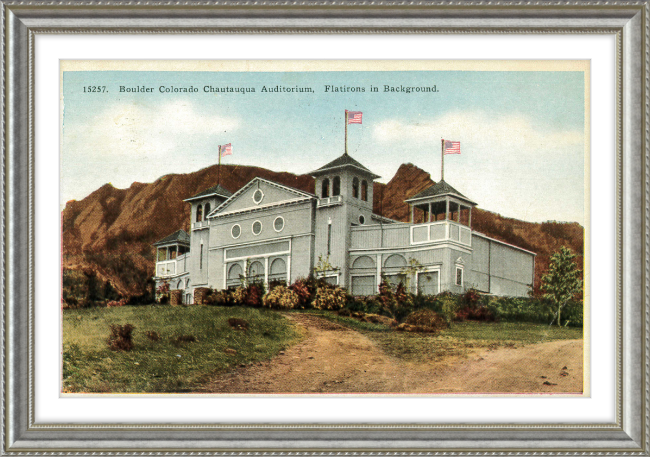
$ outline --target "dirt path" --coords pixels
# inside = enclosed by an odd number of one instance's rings
[[[512,393],[538,392],[573,393],[582,392],[583,366],[582,360],[583,346],[582,340],[565,340],[519,347],[480,351],[460,361],[444,361],[433,363],[416,363],[404,362],[386,355],[368,338],[360,333],[318,317],[304,314],[287,315],[307,334],[302,342],[288,349],[272,360],[240,368],[217,378],[205,387],[204,392],[235,393],[321,393],[325,392],[352,393]]]

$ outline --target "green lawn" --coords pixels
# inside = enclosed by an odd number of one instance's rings
[[[228,371],[239,364],[268,359],[275,356],[278,352],[299,341],[301,336],[289,321],[276,312],[263,309],[235,307],[230,308],[198,306],[178,307],[153,305],[140,307],[98,308],[63,311],[63,392],[189,392],[208,380],[214,374]],[[110,333],[109,324],[134,325],[133,339],[135,346],[132,351],[111,351],[105,343]],[[247,331],[232,329],[227,322],[230,317],[245,319],[250,325]],[[197,341],[179,343],[174,340],[183,335],[195,337]],[[159,332],[160,341],[152,341],[146,335],[147,331]]]
[[[565,339],[583,339],[583,328],[550,326],[543,324],[502,322],[504,323],[490,323],[469,321],[452,323],[451,327],[434,334],[391,331],[386,325],[363,322],[353,318],[340,316],[330,311],[308,310],[302,312],[318,315],[340,324],[361,332],[372,340],[386,353],[404,360],[421,362],[451,356],[465,357],[471,350],[478,349],[519,346]]]

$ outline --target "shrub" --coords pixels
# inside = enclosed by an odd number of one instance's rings
[[[251,284],[246,287],[240,287],[236,289],[232,294],[232,298],[235,304],[239,304],[245,306],[258,307],[262,307],[262,298],[264,294],[263,288],[264,287],[256,283],[255,284]]]
[[[161,303],[166,303],[169,301],[169,297],[170,285],[168,281],[163,281],[163,282],[156,290],[156,297],[158,302]]]
[[[132,339],[132,333],[134,329],[133,325],[126,323],[128,324],[122,325],[110,324],[110,331],[111,333],[107,339],[107,343],[110,349],[116,351],[129,351],[133,349],[134,345]]]
[[[428,309],[424,309],[412,312],[405,318],[405,324],[414,327],[409,330],[421,331],[436,331],[448,327],[448,322],[436,312]]]
[[[388,315],[392,316],[388,310],[383,307],[377,296],[361,296],[357,297],[349,297],[345,307],[351,312],[361,312],[365,314],[373,314]]]
[[[274,288],[263,297],[263,306],[275,309],[292,309],[298,307],[299,303],[299,299],[297,294],[285,286],[281,285]]]
[[[314,291],[310,290],[308,279],[304,278],[299,278],[288,288],[295,293],[298,298],[298,308],[305,308],[311,305],[311,304],[315,290]]]
[[[457,297],[452,295],[448,293],[443,293],[437,297],[440,301],[441,305],[440,308],[440,312],[447,324],[451,323],[456,317],[456,315],[460,308]]]
[[[455,320],[463,321],[468,320],[490,322],[495,322],[496,318],[493,314],[488,308],[484,306],[478,307],[473,308],[469,306],[466,306],[457,312]]]
[[[500,321],[511,322],[521,322],[550,323],[553,317],[551,310],[543,300],[520,297],[490,297],[487,306],[488,310]]]
[[[338,310],[344,307],[347,302],[347,297],[346,293],[343,289],[336,287],[319,287],[316,293],[316,296],[312,304],[317,309]]]
[[[233,293],[228,290],[222,290],[220,291],[213,291],[206,299],[206,304],[214,306],[232,306],[234,303]]]
[[[461,296],[461,305],[473,309],[479,307],[479,301],[480,303],[481,296],[477,290],[470,288]]]

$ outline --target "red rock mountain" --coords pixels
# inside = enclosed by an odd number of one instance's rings
[[[165,175],[151,184],[134,183],[127,189],[117,189],[110,184],[104,185],[82,200],[68,202],[62,214],[63,271],[92,272],[104,282],[109,282],[121,296],[142,295],[154,270],[154,251],[152,243],[179,229],[189,230],[190,205],[183,200],[217,183],[217,165],[193,173]],[[556,222],[532,223],[508,218],[483,210],[476,210],[472,217],[473,228],[495,238],[536,252],[536,285],[539,286],[541,275],[548,266],[550,254],[565,244],[578,254],[582,267],[583,241],[583,227],[576,223],[560,223]],[[388,184],[374,183],[374,212],[401,221],[408,221],[409,211],[405,200],[433,184],[429,174],[412,164],[402,164]],[[223,165],[221,171],[221,184],[233,193],[257,176],[314,193],[314,180],[309,176],[275,172],[258,167]]]

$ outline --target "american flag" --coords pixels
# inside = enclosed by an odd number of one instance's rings
[[[460,146],[460,142],[458,141],[451,141],[445,140],[444,143],[444,154],[461,154]]]
[[[232,147],[231,143],[230,143],[220,146],[221,153],[221,157],[224,157],[228,155],[232,155]]]
[[[360,111],[348,111],[348,124],[362,124],[362,112]]]

